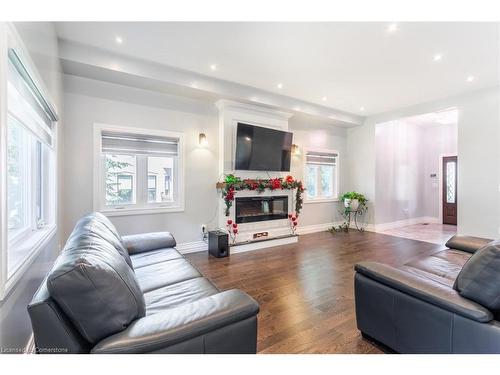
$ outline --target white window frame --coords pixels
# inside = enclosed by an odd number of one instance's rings
[[[184,134],[180,132],[176,132],[153,129],[139,128],[98,123],[94,123],[94,171],[93,202],[94,210],[98,211],[108,216],[118,216],[135,215],[180,212],[184,211],[185,182],[184,177],[185,173],[184,166],[185,159],[184,142]],[[147,203],[148,189],[147,156],[141,157],[137,155],[136,162],[136,204],[117,206],[110,206],[105,204],[105,182],[104,155],[102,152],[102,131],[107,131],[124,132],[132,134],[147,134],[155,136],[172,137],[179,139],[177,163],[174,164],[174,169],[177,169],[177,178],[178,182],[174,188],[179,199],[174,204],[162,202]],[[145,172],[144,176],[141,175],[141,170]]]
[[[58,220],[57,189],[57,180],[58,172],[57,160],[58,128],[56,124],[53,129],[53,166],[54,170],[49,172],[48,178],[52,180],[52,191],[49,197],[45,197],[52,206],[52,223],[41,228],[32,228],[28,236],[18,237],[9,244],[8,231],[7,184],[7,129],[8,125],[7,80],[9,59],[8,50],[12,48],[21,60],[36,88],[49,103],[53,111],[57,114],[57,110],[53,105],[53,101],[48,92],[33,63],[26,48],[12,23],[0,23],[0,301],[4,300],[29,268],[42,250],[55,238]],[[9,246],[21,244],[29,250],[23,260],[15,270],[13,274],[9,276],[8,264]],[[34,188],[33,176],[30,176],[30,188]],[[30,212],[34,215],[34,207],[30,207]],[[35,160],[30,160],[32,165]]]
[[[335,172],[334,176],[334,183],[333,187],[335,192],[334,196],[330,198],[318,197],[320,198],[309,198],[306,191],[304,194],[304,204],[317,203],[335,202],[339,201],[339,189],[340,185],[339,180],[340,172],[340,159],[341,159],[339,151],[330,149],[316,148],[303,148],[303,168],[304,184],[307,180],[307,152],[318,152],[332,154],[336,154],[337,156]]]

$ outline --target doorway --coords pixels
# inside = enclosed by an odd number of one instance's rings
[[[442,224],[457,225],[457,161],[458,163],[457,156],[449,156],[447,157],[443,157],[442,171],[443,174],[441,190],[442,188]]]
[[[429,242],[443,244],[457,232],[457,140],[458,112],[456,108],[449,108],[438,111],[398,119],[376,124],[375,134],[376,138],[376,151],[375,222],[376,230],[385,234]]]

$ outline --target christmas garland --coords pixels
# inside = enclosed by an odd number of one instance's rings
[[[249,190],[256,191],[260,193],[267,189],[273,190],[296,189],[295,198],[295,216],[297,218],[302,208],[304,188],[301,181],[293,179],[292,175],[284,178],[258,179],[241,179],[231,174],[226,176],[221,188],[222,192],[222,197],[225,203],[225,215],[229,216],[232,205],[234,200],[235,192],[242,190]]]

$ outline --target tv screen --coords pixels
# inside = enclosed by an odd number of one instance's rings
[[[241,170],[268,171],[290,171],[292,138],[293,134],[289,132],[281,131],[242,123],[237,123],[235,170]]]

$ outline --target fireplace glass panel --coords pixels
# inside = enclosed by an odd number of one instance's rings
[[[271,220],[286,219],[288,214],[288,196],[274,196],[272,197],[252,197],[236,198],[235,204],[236,212],[236,223],[244,223],[257,222]]]

